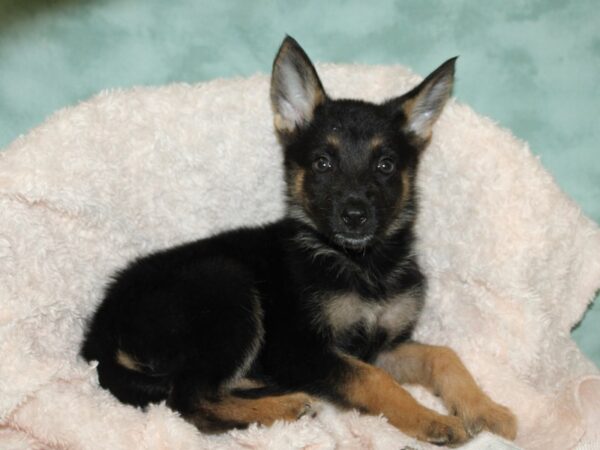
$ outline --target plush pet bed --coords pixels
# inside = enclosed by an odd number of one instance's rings
[[[266,75],[248,79],[106,92],[75,107],[61,111],[0,154],[0,448],[117,449],[267,448],[344,449],[431,448],[404,436],[381,417],[370,417],[325,406],[319,417],[216,436],[202,435],[163,405],[155,405],[145,412],[121,404],[97,385],[96,370],[77,357],[85,321],[99,301],[108,276],[133,256],[240,225],[262,223],[283,214],[281,156],[273,134]],[[427,304],[415,338],[453,347],[489,394],[515,411],[521,425],[515,445],[528,449],[568,449],[600,442],[600,376],[597,368],[583,356],[570,336],[570,329],[579,320],[600,284],[600,231],[558,187],[523,143],[462,104],[450,102],[435,128],[433,141],[424,157],[420,173],[421,211],[418,220],[419,256],[430,283]],[[420,80],[400,67],[320,66],[323,82],[331,95],[381,100],[408,90]],[[439,402],[420,388],[410,388],[421,401],[442,411]],[[499,448],[502,444],[488,436],[472,447]]]

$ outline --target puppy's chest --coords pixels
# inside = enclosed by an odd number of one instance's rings
[[[413,326],[420,312],[422,301],[421,296],[415,293],[409,293],[399,294],[383,300],[374,301],[364,299],[353,293],[349,293],[334,296],[326,300],[323,306],[323,320],[332,333],[334,338],[341,347],[372,344],[374,340],[379,340],[381,344],[394,339]]]

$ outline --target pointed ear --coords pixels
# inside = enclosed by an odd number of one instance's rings
[[[312,120],[316,108],[326,100],[326,94],[314,67],[307,55],[295,40],[288,35],[284,40],[278,52],[273,64],[270,93],[271,101],[274,114],[274,122],[276,130],[280,137],[289,136]]]
[[[412,134],[423,142],[430,139],[433,125],[439,117],[452,92],[454,80],[455,64],[457,56],[445,62],[427,77],[415,88],[406,94],[400,97],[387,102],[393,113],[402,113],[402,128],[405,133]]]

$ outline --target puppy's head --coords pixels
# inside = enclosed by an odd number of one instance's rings
[[[274,61],[271,84],[271,98],[276,132],[283,147],[288,190],[288,215],[309,225],[334,244],[348,249],[361,250],[376,240],[391,235],[410,222],[414,211],[413,181],[420,155],[430,140],[432,129],[452,91],[454,72],[455,58],[448,60],[432,73],[418,86],[402,96],[377,104],[354,100],[333,100],[328,97],[314,67],[304,51],[292,37],[285,38]]]

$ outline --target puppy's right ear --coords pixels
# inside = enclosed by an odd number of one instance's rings
[[[285,140],[307,125],[313,118],[316,108],[326,100],[326,94],[314,67],[307,55],[297,42],[292,37],[287,36],[282,43],[273,64],[270,92],[271,103],[273,108],[275,128],[280,138]]]

